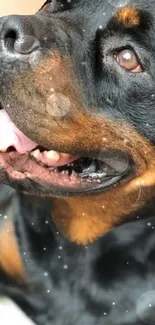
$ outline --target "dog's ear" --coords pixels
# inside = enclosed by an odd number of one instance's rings
[[[72,2],[67,0],[46,0],[46,1],[43,5],[39,11],[43,11],[48,13],[52,13],[66,10],[71,9],[72,5]]]

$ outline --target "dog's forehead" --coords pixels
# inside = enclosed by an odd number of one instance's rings
[[[133,22],[138,22],[138,17],[137,12],[148,12],[151,16],[155,18],[155,0],[96,0],[47,0],[44,5],[44,6],[48,5],[50,9],[51,13],[57,13],[61,12],[62,17],[63,13],[68,20],[78,25],[83,26],[83,28],[87,30],[89,29],[90,33],[93,32],[101,26],[104,28],[110,19],[115,15],[120,21],[124,23],[124,17],[128,19],[128,16],[133,19]],[[117,12],[123,8],[128,10],[123,12],[121,16],[116,16]],[[129,11],[130,8],[136,10],[134,11]]]
[[[99,14],[100,11],[105,11],[106,14],[111,14],[121,7],[128,7],[130,6],[139,8],[137,9],[145,10],[149,9],[147,10],[153,9],[154,13],[155,11],[155,0],[148,0],[150,1],[144,0],[94,0],[46,0],[44,4],[45,5],[49,5],[53,10],[55,6],[61,7],[59,8],[67,9],[67,8],[75,10],[79,9],[84,9],[85,12],[96,12]]]

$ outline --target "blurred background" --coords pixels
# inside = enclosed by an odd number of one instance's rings
[[[45,1],[43,0],[0,0],[0,16],[4,15],[13,14],[32,14],[36,12],[42,5]]]

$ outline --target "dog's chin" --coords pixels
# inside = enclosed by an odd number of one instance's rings
[[[37,161],[34,157],[31,152],[21,154],[12,148],[8,150],[0,153],[0,181],[22,191],[26,191],[32,193],[45,195],[64,196],[89,195],[91,193],[101,192],[106,191],[113,187],[115,187],[122,182],[125,182],[132,175],[133,169],[133,165],[127,153],[122,152],[119,150],[107,150],[93,157],[83,157],[71,159],[72,161],[64,165],[55,167],[49,166],[40,161]],[[38,149],[41,153],[41,149]]]

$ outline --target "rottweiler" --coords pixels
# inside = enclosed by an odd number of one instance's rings
[[[1,187],[0,232],[0,293],[13,299],[28,316],[38,325],[130,325],[155,324],[155,121],[155,0],[48,0],[35,15],[24,16],[14,15],[0,18],[0,179]]]

